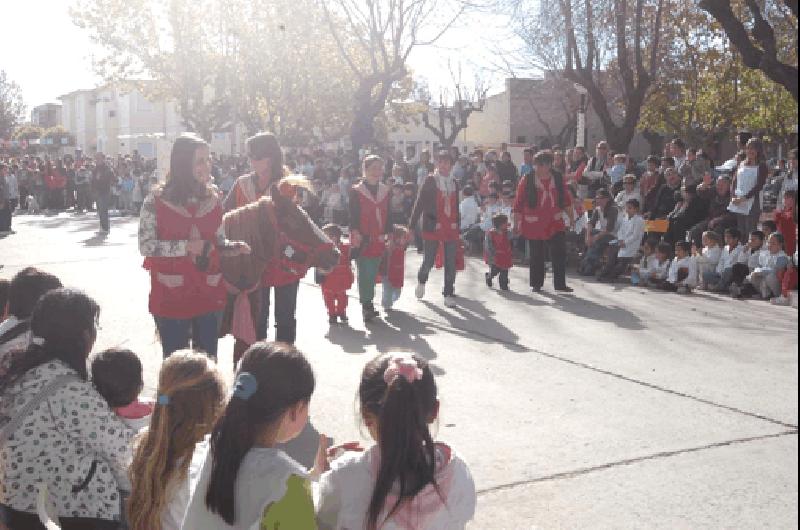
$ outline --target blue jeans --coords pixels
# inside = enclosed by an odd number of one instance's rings
[[[454,286],[456,275],[456,265],[457,241],[443,241],[444,249],[444,285],[443,294],[445,297],[454,295]],[[418,283],[424,284],[428,281],[429,274],[434,265],[440,242],[431,240],[424,240],[424,254],[423,261],[418,273]]]
[[[111,199],[110,193],[98,192],[96,198],[97,210],[100,221],[101,229],[106,231],[110,231],[109,210]]]
[[[176,351],[189,348],[189,340],[191,339],[193,349],[204,352],[213,359],[217,359],[217,346],[220,317],[220,312],[213,312],[188,319],[174,319],[163,317],[153,316],[159,333],[164,359]]]

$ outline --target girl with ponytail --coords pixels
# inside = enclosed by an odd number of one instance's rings
[[[131,496],[127,503],[129,530],[179,530],[191,496],[191,480],[199,469],[194,465],[193,454],[204,457],[203,447],[194,448],[210,431],[224,403],[225,385],[217,368],[205,355],[187,350],[177,352],[164,361],[159,376],[157,400],[149,426],[136,441],[133,460],[129,473],[132,485]]]
[[[186,529],[301,529],[316,530],[313,505],[306,469],[274,446],[290,441],[302,431],[308,419],[308,405],[316,383],[308,360],[296,349],[288,344],[257,342],[244,353],[237,372],[233,393],[213,429],[210,440],[211,449],[206,458],[183,524]]]
[[[331,469],[320,478],[317,517],[320,529],[410,530],[414,529],[437,530],[463,529],[474,515],[476,494],[473,480],[465,462],[447,445],[433,442],[429,427],[437,418],[439,411],[436,384],[429,366],[423,359],[408,353],[390,353],[379,356],[367,364],[363,371],[359,391],[359,397],[362,419],[377,444],[363,453],[350,453],[332,462]]]

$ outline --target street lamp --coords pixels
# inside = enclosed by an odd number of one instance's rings
[[[582,85],[575,83],[574,86],[580,97],[580,104],[577,117],[576,138],[576,147],[586,147],[587,138],[588,132],[586,122],[587,99],[588,91]]]

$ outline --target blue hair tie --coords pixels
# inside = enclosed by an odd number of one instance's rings
[[[157,399],[157,403],[160,405],[165,406],[169,404],[170,403],[170,399],[168,395],[159,395]]]
[[[241,372],[237,377],[234,384],[233,397],[239,398],[246,401],[255,394],[258,388],[258,383],[256,378],[250,372]]]

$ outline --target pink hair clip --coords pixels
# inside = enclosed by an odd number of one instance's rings
[[[402,376],[410,383],[421,379],[423,375],[422,369],[418,366],[417,362],[410,354],[396,354],[391,357],[384,375],[384,381],[390,386],[398,377]]]

